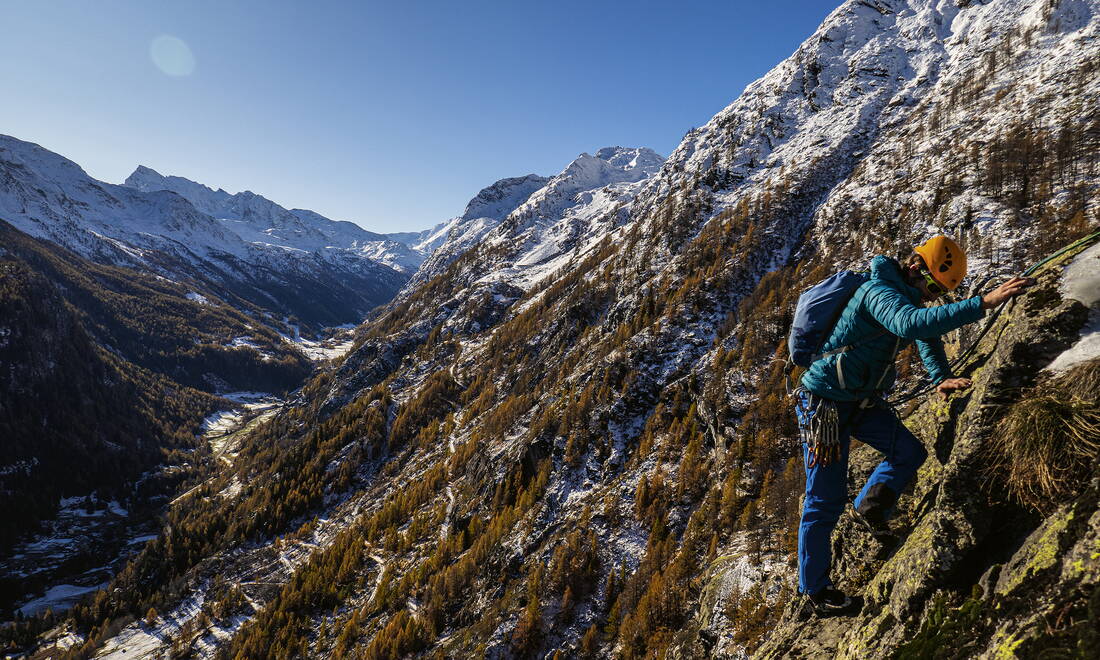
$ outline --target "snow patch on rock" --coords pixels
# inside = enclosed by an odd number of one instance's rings
[[[1071,347],[1059,355],[1046,369],[1055,372],[1063,372],[1080,363],[1100,357],[1100,244],[1096,244],[1078,255],[1065,269],[1060,289],[1064,297],[1077,300],[1092,308],[1087,322],[1080,332],[1080,339]]]

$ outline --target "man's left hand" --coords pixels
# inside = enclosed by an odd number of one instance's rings
[[[958,390],[963,390],[972,386],[972,380],[965,378],[951,378],[941,381],[936,387],[936,391],[940,394],[943,399],[947,399],[950,392]]]

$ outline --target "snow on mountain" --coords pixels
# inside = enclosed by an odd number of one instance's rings
[[[139,165],[131,175],[122,183],[125,186],[146,192],[161,190],[170,190],[180,195],[192,203],[200,211],[212,216],[217,216],[220,210],[229,204],[232,196],[221,188],[215,191],[206,186],[182,177],[161,175],[154,170],[143,165]]]
[[[141,167],[134,178],[141,185],[114,185],[95,180],[73,162],[38,145],[0,135],[0,217],[24,232],[53,242],[99,262],[145,269],[173,280],[198,279],[223,298],[240,297],[280,315],[293,314],[308,322],[332,325],[360,320],[370,308],[388,300],[408,276],[365,255],[366,250],[382,261],[378,245],[393,241],[379,240],[348,223],[322,222],[306,215],[304,219],[252,193],[232,196],[177,178],[170,183],[196,199],[195,204],[177,192],[152,186],[157,173]],[[391,263],[411,266],[406,247],[388,257]],[[195,206],[227,214],[221,221]],[[343,240],[347,247],[329,247]]]
[[[906,121],[892,121],[882,128],[879,139],[862,156],[858,169],[832,191],[827,201],[818,209],[807,250],[834,251],[826,237],[851,223],[853,207],[870,207],[889,199],[896,214],[908,216],[903,230],[915,240],[944,231],[960,237],[971,254],[970,269],[975,273],[998,267],[995,258],[970,238],[992,238],[1005,253],[1025,251],[1043,232],[1030,213],[1023,214],[1008,200],[1000,200],[984,191],[974,160],[992,159],[991,150],[1003,148],[1006,139],[1036,125],[1063,130],[1091,117],[1083,108],[1095,107],[1100,93],[1095,42],[1100,32],[1097,2],[1026,2],[1014,0],[971,5],[963,12],[951,6],[929,22],[940,27],[937,75],[921,79],[920,98],[906,97],[911,109]],[[973,105],[987,96],[994,98],[976,111]],[[878,237],[866,233],[860,240],[865,244]]]
[[[483,281],[503,281],[526,289],[570,260],[580,256],[628,219],[632,201],[644,182],[659,171],[664,159],[650,148],[605,147],[592,156],[584,152],[509,215],[498,229],[486,238],[486,244],[511,249],[508,265],[483,277]]]
[[[567,209],[579,203],[583,204],[592,200],[583,200],[578,197],[581,193],[593,191],[610,185],[635,183],[651,176],[659,171],[664,159],[649,148],[627,149],[619,147],[607,147],[599,150],[594,156],[583,152],[560,173],[508,215],[507,222],[514,227],[533,221],[542,224],[558,220]]]
[[[584,152],[558,174],[548,179],[534,175],[500,181],[479,193],[468,205],[463,215],[437,227],[418,247],[435,250],[405,290],[436,276],[457,257],[475,245],[498,248],[506,254],[477,275],[483,282],[502,281],[525,289],[576,254],[575,249],[593,245],[625,217],[625,211],[641,183],[660,170],[664,158],[647,148],[606,147],[591,155]]]
[[[133,264],[146,263],[145,250],[159,250],[185,258],[200,259],[218,251],[240,258],[249,257],[249,246],[178,196],[168,193],[147,194],[92,179],[77,164],[37,145],[0,135],[0,216],[28,234],[53,241],[90,258]]]
[[[792,538],[801,492],[798,446],[775,361],[797,291],[844,262],[903,245],[933,222],[954,223],[956,188],[1016,217],[1016,230],[1036,236],[1041,206],[1064,233],[1067,209],[1097,220],[1095,114],[1054,111],[1097,108],[1096,2],[1033,0],[848,0],[800,48],[701,128],[690,132],[665,164],[641,150],[608,149],[581,156],[553,178],[485,190],[484,203],[421,238],[443,241],[396,303],[368,322],[359,342],[321,387],[290,403],[279,452],[217,476],[208,492],[227,492],[238,474],[253,474],[248,501],[237,493],[216,508],[185,500],[171,543],[207,548],[187,574],[149,552],[137,568],[179,572],[193,598],[174,598],[178,609],[209,592],[212,574],[228,576],[245,594],[220,622],[252,620],[238,637],[197,636],[243,656],[282,642],[321,658],[389,644],[395,655],[433,652],[454,657],[600,656],[744,657],[761,635],[796,641],[805,652],[892,657],[900,644],[935,628],[953,612],[1029,611],[1037,616],[1034,635],[1055,607],[987,595],[1002,567],[1042,586],[1050,569],[1080,585],[1083,573],[1010,556],[1038,520],[1034,512],[1007,516],[1000,532],[973,475],[986,475],[989,402],[1004,406],[1021,391],[1020,358],[1039,364],[1050,345],[1072,346],[1088,310],[1060,302],[1049,270],[1041,290],[1010,309],[967,367],[984,384],[947,402],[927,402],[936,454],[921,473],[920,496],[901,500],[898,524],[913,529],[897,559],[866,556],[844,563],[845,581],[875,607],[851,618],[775,627],[791,576]],[[970,161],[966,138],[993,126],[1031,136],[1026,146],[1060,144],[1037,129],[1018,128],[1041,116],[1068,125],[1066,153],[1023,170],[1021,152],[996,160],[993,135]],[[203,547],[198,537],[216,515],[225,527],[263,524],[263,536],[240,534]],[[1037,531],[1041,555],[1088,528],[1062,519]],[[1015,632],[982,613],[983,644],[1014,644]],[[1050,252],[1037,242],[1005,259],[1012,272]],[[137,577],[111,586],[129,604],[149,599]],[[240,457],[260,456],[272,436],[243,437]],[[1085,613],[1089,596],[1067,591],[1060,611]],[[284,497],[296,479],[302,493],[324,480],[325,492],[314,499]],[[866,551],[865,539],[854,534],[836,542]],[[1057,319],[1030,316],[1043,306],[1062,309]],[[1016,330],[1044,325],[1041,342]],[[878,458],[852,462],[854,472],[871,470]],[[577,585],[568,582],[575,566],[589,566]],[[1008,180],[1007,166],[1035,176]],[[984,234],[995,252],[1009,242]],[[985,590],[980,611],[968,604]]]
[[[717,213],[736,202],[748,191],[778,178],[801,180],[805,192],[817,197],[845,177],[880,132],[904,120],[921,98],[931,90],[942,72],[965,50],[970,57],[980,56],[959,31],[963,25],[972,25],[977,14],[1002,13],[1003,7],[973,8],[957,21],[965,3],[948,0],[872,0],[844,2],[792,55],[750,86],[734,101],[703,126],[688,133],[657,176],[638,194],[638,214],[652,216],[671,203],[682,207],[693,192]],[[800,234],[808,215],[800,214],[783,233],[793,236]],[[784,253],[786,241],[776,242],[777,256]]]
[[[468,204],[463,214],[439,224],[423,233],[413,248],[428,254],[439,252],[427,271],[434,272],[477,243],[489,231],[495,227],[511,212],[549,181],[546,177],[531,174],[521,177],[505,178],[481,190]]]
[[[351,222],[332,220],[310,210],[298,209],[289,210],[250,190],[232,195],[222,189],[214,190],[202,184],[177,176],[165,176],[145,166],[138,166],[122,185],[148,192],[168,189],[187,199],[199,210],[213,217],[226,228],[246,242],[263,245],[274,245],[288,249],[303,250],[322,255],[339,251],[355,253],[404,273],[413,273],[423,260],[423,255],[400,241],[394,240],[386,235],[370,232]]]
[[[409,232],[392,232],[384,235],[389,239],[404,244],[411,247],[422,241],[433,229]]]

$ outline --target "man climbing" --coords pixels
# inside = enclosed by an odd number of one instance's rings
[[[894,541],[887,524],[899,496],[928,455],[920,441],[907,429],[880,396],[894,385],[896,354],[911,341],[915,341],[924,365],[940,396],[971,386],[971,380],[952,376],[940,335],[983,318],[984,311],[1020,294],[1035,281],[1017,276],[986,295],[929,308],[922,306],[957,288],[966,273],[966,257],[956,243],[946,236],[935,236],[916,248],[905,264],[879,254],[871,262],[871,278],[857,288],[845,305],[818,357],[803,376],[797,395],[796,413],[802,433],[806,478],[806,490],[798,538],[799,587],[819,614],[846,611],[852,600],[833,586],[828,576],[831,559],[830,536],[846,504],[848,455],[851,435],[885,455],[855,499],[854,519],[884,544]]]

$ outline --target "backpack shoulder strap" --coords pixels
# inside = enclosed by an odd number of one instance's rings
[[[876,325],[880,325],[880,330],[858,341],[840,346],[833,350],[814,355],[811,362],[813,362],[846,352],[857,347],[861,346],[882,336],[890,333],[875,320]],[[871,280],[867,280],[852,295],[853,300],[857,296],[861,296],[865,297]],[[835,331],[835,323],[830,332]],[[850,299],[846,305],[850,303]]]

